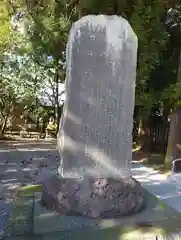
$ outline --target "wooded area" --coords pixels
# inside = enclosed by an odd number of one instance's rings
[[[127,18],[139,39],[136,92],[135,97],[135,113],[134,140],[148,151],[166,152],[168,137],[170,115],[181,103],[181,3],[176,0],[111,0],[104,0],[100,1],[94,0],[75,0],[70,1],[60,0],[41,0],[37,1],[33,0],[0,0],[0,70],[0,135],[3,136],[6,130],[18,125],[31,123],[40,130],[45,128],[50,117],[54,117],[56,129],[58,129],[62,106],[61,97],[65,90],[60,89],[60,84],[64,82],[65,78],[65,69],[66,65],[65,56],[65,49],[69,30],[73,22],[82,16],[88,14],[117,14]],[[40,97],[43,90],[50,104],[42,103]],[[49,93],[46,88],[51,88]],[[15,121],[18,117],[19,121]]]

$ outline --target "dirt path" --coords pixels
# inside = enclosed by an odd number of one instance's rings
[[[56,147],[56,140],[49,141],[43,140],[16,140],[18,141],[6,142],[1,141],[0,144],[0,193],[1,197],[5,198],[9,200],[13,198],[17,188],[20,186],[32,183],[34,178],[36,174],[44,168],[52,170],[57,170],[59,162],[59,156]]]

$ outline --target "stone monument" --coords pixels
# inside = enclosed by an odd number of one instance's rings
[[[132,139],[134,96],[136,73],[137,51],[137,38],[131,27],[127,21],[121,17],[104,15],[89,15],[82,18],[73,25],[70,32],[67,47],[67,61],[66,98],[58,136],[58,144],[61,160],[59,170],[60,176],[56,176],[52,177],[43,184],[42,203],[49,208],[53,208],[60,213],[71,214],[77,214],[90,217],[112,217],[125,215],[135,213],[141,210],[144,204],[143,190],[139,182],[131,177],[132,151]]]

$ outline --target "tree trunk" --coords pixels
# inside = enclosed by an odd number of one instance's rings
[[[55,82],[55,104],[54,109],[55,121],[57,125],[57,131],[58,133],[60,119],[58,118],[60,118],[59,114],[60,116],[59,111],[59,80],[58,69],[57,67],[55,74],[55,80],[54,78]]]
[[[0,131],[0,136],[3,136],[6,128],[8,117],[8,115],[6,115],[3,121]]]
[[[138,128],[138,136],[141,136],[143,129],[143,121],[141,116],[139,117]]]
[[[180,82],[181,80],[181,46],[180,48],[180,52],[178,61],[178,65],[177,78],[177,82]]]
[[[177,150],[176,146],[179,142],[180,145],[180,141],[178,141],[178,136],[176,135],[180,134],[179,129],[179,128],[176,123],[176,118],[178,118],[178,111],[176,110],[172,115],[171,119],[169,132],[168,135],[168,139],[167,150],[165,160],[165,164],[164,162],[165,167],[170,169],[172,165],[173,160],[175,160],[176,156],[175,157],[175,153]],[[180,51],[178,61],[177,79],[177,83],[179,83],[181,80],[181,48],[180,46]],[[180,154],[179,158],[181,156]],[[176,155],[178,155],[177,153]]]
[[[172,114],[172,117],[170,127],[169,137],[168,141],[167,152],[165,162],[165,166],[168,168],[172,166],[172,164],[173,160],[181,158],[181,153],[180,149],[181,143],[181,108],[177,108]]]
[[[174,154],[175,156],[174,152],[176,151],[176,145],[178,142],[177,137],[178,129],[176,125],[177,111],[173,112],[175,113],[172,113],[170,124],[170,126],[168,136],[167,150],[165,160],[165,164],[164,162],[165,167],[170,169],[172,165],[172,163],[175,157]],[[178,60],[177,78],[177,82],[178,84],[181,80],[181,46],[180,49]]]
[[[83,15],[82,2],[83,1],[79,0],[76,5],[76,10],[78,14],[78,19],[80,19]]]
[[[166,169],[171,169],[173,158],[173,144],[175,135],[174,132],[175,118],[175,114],[173,114],[172,113],[171,120],[168,136],[167,150],[166,153],[164,165]]]
[[[150,152],[151,150],[151,143],[152,141],[150,133],[150,124],[149,120],[144,119],[144,121],[142,117],[143,116],[139,116],[138,129],[138,138],[137,142],[140,146],[142,150],[142,151],[146,152]]]
[[[114,10],[113,8],[114,14],[119,14],[119,4],[118,0],[114,0],[113,5]]]

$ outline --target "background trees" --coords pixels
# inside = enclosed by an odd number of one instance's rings
[[[137,35],[139,40],[136,94],[135,118],[139,123],[140,128],[144,126],[144,121],[150,120],[150,116],[161,114],[163,118],[167,121],[171,110],[180,103],[181,61],[181,5],[175,0],[166,1],[160,0],[126,0],[122,1],[118,0],[111,1],[107,0],[100,1],[94,0],[72,0],[68,1],[60,0],[49,0],[33,1],[23,0],[9,1],[0,1],[0,21],[1,25],[0,34],[0,56],[1,64],[0,83],[1,87],[0,94],[0,110],[1,114],[0,118],[1,134],[3,134],[8,119],[12,114],[12,109],[21,105],[22,114],[27,115],[27,111],[32,114],[32,108],[37,120],[41,115],[45,117],[47,121],[49,115],[53,115],[58,126],[61,112],[61,103],[60,99],[63,93],[62,84],[65,78],[65,48],[69,30],[73,21],[86,14],[97,14],[101,13],[108,14],[119,14],[128,19]],[[51,104],[51,108],[48,111],[41,102],[42,91]],[[47,110],[44,114],[42,108]]]

